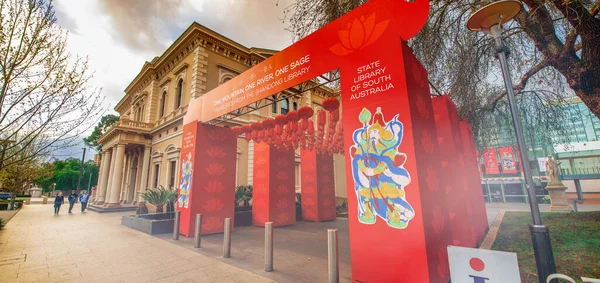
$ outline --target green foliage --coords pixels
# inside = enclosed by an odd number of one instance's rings
[[[110,128],[114,124],[119,121],[119,116],[110,114],[102,116],[98,125],[94,129],[90,135],[84,139],[85,144],[96,149],[97,152],[102,152],[102,145],[97,143],[97,139]]]
[[[600,261],[600,239],[597,234],[600,229],[600,212],[579,212],[577,213],[541,213],[542,221],[549,229],[553,252],[558,272],[577,279],[583,276],[595,278],[600,278],[600,269],[597,265]],[[492,250],[497,250],[517,253],[522,282],[539,282],[537,272],[531,236],[528,226],[531,221],[531,212],[506,212],[495,241]]]
[[[551,203],[551,199],[549,195],[547,195],[542,198],[543,203],[544,203],[548,204]]]
[[[146,191],[146,192],[142,194],[142,198],[147,202],[156,206],[157,208],[157,213],[163,213],[163,206],[168,203],[171,202],[171,203],[175,201],[177,197],[177,191],[175,190],[166,189],[162,186],[157,187],[159,188],[150,189]]]
[[[52,163],[46,163],[41,166],[41,174],[33,180],[33,183],[40,187],[45,192],[52,191],[54,188],[54,183],[56,183],[56,190],[71,190],[76,189],[81,163],[80,159],[74,158],[69,158],[65,160],[56,160]],[[84,163],[83,173],[81,181],[81,189],[87,189],[90,173],[92,174],[91,185],[97,184],[98,173],[99,167],[92,161],[88,161]]]
[[[239,206],[239,203],[242,202],[244,207],[248,207],[249,206],[249,202],[252,198],[252,185],[244,185],[240,186],[237,186],[235,190],[235,200],[236,206]]]
[[[5,225],[5,222],[3,218],[0,218],[0,229],[3,229]]]

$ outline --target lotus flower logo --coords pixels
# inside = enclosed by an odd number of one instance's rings
[[[203,207],[208,212],[217,211],[221,210],[224,206],[222,202],[218,199],[212,198],[214,199],[209,199]]]
[[[226,154],[222,147],[216,146],[211,146],[207,151],[207,155],[213,158],[221,158],[225,156],[226,156]]]
[[[206,169],[207,173],[210,175],[219,175],[223,174],[226,170],[223,165],[222,165],[218,163],[211,163]]]
[[[363,16],[354,19],[352,23],[348,23],[347,29],[338,31],[338,35],[340,42],[331,47],[330,51],[337,55],[344,56],[354,52],[374,43],[384,32],[389,24],[389,20],[382,21],[378,23],[375,23],[375,14],[373,13],[366,18]]]
[[[212,216],[214,217],[209,217],[202,225],[204,231],[211,232],[218,231],[222,231],[223,227],[224,227],[224,223],[222,218],[216,217]]]
[[[277,204],[277,208],[281,209],[288,208],[289,206],[289,202],[288,202],[284,200],[279,200]]]
[[[224,188],[223,184],[219,181],[209,181],[208,186],[205,186],[204,189],[208,192],[214,193],[215,192],[220,192],[224,190]]]
[[[304,198],[302,199],[303,205],[310,206],[314,206],[316,202],[311,198]]]
[[[282,223],[287,223],[290,219],[289,215],[286,213],[282,213],[277,216],[277,222]]]

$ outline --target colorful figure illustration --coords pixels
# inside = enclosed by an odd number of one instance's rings
[[[366,224],[375,224],[377,215],[391,227],[399,229],[407,228],[409,222],[415,215],[413,208],[406,200],[405,187],[412,181],[408,172],[403,166],[407,158],[406,154],[397,152],[403,136],[403,125],[398,120],[398,115],[386,123],[379,106],[371,122],[371,112],[364,107],[359,116],[359,120],[364,126],[354,131],[353,136],[354,145],[350,146],[350,151],[352,162],[352,171],[358,204],[358,217],[360,222]]]
[[[502,165],[503,169],[503,171],[511,170],[515,170],[516,168],[515,162],[512,154],[508,152],[503,152],[501,158]]]
[[[189,200],[189,195],[190,187],[192,179],[192,166],[191,157],[192,157],[191,153],[187,153],[187,159],[183,161],[181,166],[182,178],[180,183],[180,187],[178,201],[178,206],[181,207],[188,208]]]

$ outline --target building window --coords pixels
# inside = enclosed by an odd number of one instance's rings
[[[273,113],[277,113],[277,107],[276,96],[274,95],[272,96],[273,102],[273,104],[271,106],[271,112]]]
[[[167,96],[166,92],[163,92],[161,99],[160,110],[160,117],[164,116],[166,100],[166,94]]]
[[[181,105],[182,100],[183,86],[183,80],[179,80],[177,88],[177,96],[176,105],[175,109],[179,108]]]
[[[293,102],[292,106],[293,104],[293,109],[294,111],[298,110],[298,104],[296,102]]]
[[[153,188],[157,188],[159,184],[159,167],[160,167],[159,164],[157,164],[155,165],[154,176],[154,184]]]
[[[285,115],[286,114],[288,113],[289,109],[289,101],[287,98],[281,101],[281,114]]]
[[[172,190],[175,186],[176,165],[178,163],[175,161],[171,161],[170,164],[170,175],[169,186]]]

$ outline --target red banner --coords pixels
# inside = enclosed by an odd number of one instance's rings
[[[339,67],[343,61],[351,57],[340,59],[347,55],[358,55],[356,59],[366,59],[365,47],[378,43],[380,47],[385,45],[386,41],[401,40],[406,41],[418,33],[427,20],[429,9],[429,2],[424,0],[412,1],[371,1],[354,10],[258,64],[227,82],[219,86],[202,96],[191,100],[183,124],[195,121],[205,122],[297,85]],[[373,74],[382,75],[370,64],[371,68],[358,71],[365,80]],[[368,88],[351,90],[354,96],[372,94],[370,86]]]
[[[496,150],[492,148],[493,149],[488,149],[484,150],[483,155],[484,162],[486,174],[494,175],[500,173],[498,166],[498,162],[496,154]]]
[[[500,161],[503,174],[504,173],[510,174],[514,174],[518,172],[517,170],[516,163],[515,155],[512,147],[502,147],[504,148],[499,148],[498,151],[500,155]]]

